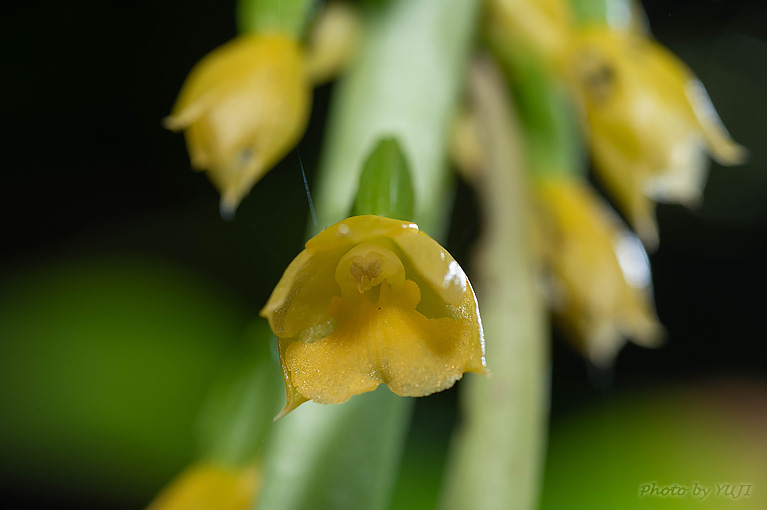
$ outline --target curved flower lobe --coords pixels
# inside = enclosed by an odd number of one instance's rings
[[[373,390],[382,382],[400,396],[424,396],[450,387],[467,371],[485,374],[484,343],[475,296],[462,270],[441,246],[409,223],[376,216],[360,216],[347,219],[325,230],[306,244],[306,248],[289,266],[262,312],[279,338],[280,357],[289,400],[281,416],[308,400],[329,404],[344,402],[353,395]]]

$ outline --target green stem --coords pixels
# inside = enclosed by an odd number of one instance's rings
[[[315,0],[238,0],[237,5],[237,21],[239,32],[243,34],[254,32],[277,32],[289,34],[298,39],[302,37],[305,28],[310,14],[315,4]]]
[[[511,110],[504,83],[498,71],[486,61],[472,68],[470,79],[471,99],[477,111],[486,157],[486,166],[477,183],[484,205],[484,233],[476,263],[475,280],[484,324],[490,377],[484,378],[469,378],[462,388],[464,423],[457,436],[444,490],[442,508],[447,510],[472,508],[478,510],[530,510],[537,507],[544,456],[547,415],[547,338],[542,301],[535,283],[536,268],[533,263],[528,229],[529,211],[524,165],[521,161],[521,131]]]
[[[583,175],[586,170],[584,150],[582,146],[577,115],[570,96],[553,69],[534,54],[514,43],[506,32],[493,28],[485,33],[485,40],[505,74],[513,95],[517,116],[522,127],[522,134],[525,150],[525,168],[532,176],[569,175]]]
[[[339,221],[351,210],[364,161],[379,139],[391,135],[399,141],[413,171],[413,184],[415,195],[415,220],[423,230],[438,238],[446,227],[451,191],[451,181],[447,166],[446,146],[471,42],[479,4],[479,0],[392,0],[368,18],[363,55],[344,81],[339,83],[328,132],[328,150],[324,152],[316,195],[317,201],[324,204],[318,215],[321,228]]]
[[[392,136],[397,139],[412,170],[416,209],[413,218],[428,234],[437,235],[444,230],[450,204],[450,182],[446,160],[448,129],[457,102],[479,2],[475,0],[393,0],[382,6],[374,8],[376,16],[368,19],[366,41],[356,65],[335,90],[327,141],[318,178],[318,190],[315,195],[320,229],[344,219],[352,208],[364,161],[381,139]],[[397,397],[383,387],[374,392],[357,396],[344,404],[327,406],[308,402],[276,423],[265,465],[265,477],[259,508],[268,510],[331,509],[338,510],[383,509],[389,501],[413,403],[412,399]]]

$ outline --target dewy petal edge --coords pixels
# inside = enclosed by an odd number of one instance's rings
[[[377,216],[368,215],[348,218],[326,229],[306,243],[306,247],[288,267],[261,313],[279,338],[280,361],[287,390],[287,404],[280,417],[308,400],[324,403],[341,403],[356,394],[374,390],[382,382],[400,396],[423,396],[449,388],[466,372],[486,373],[483,333],[475,294],[462,269],[447,251],[412,223]]]

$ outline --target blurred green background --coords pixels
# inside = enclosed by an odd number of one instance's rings
[[[333,85],[316,89],[310,127],[302,142],[252,191],[231,223],[219,219],[217,193],[202,174],[191,173],[182,137],[162,129],[160,119],[168,113],[186,73],[201,56],[235,35],[234,4],[221,2],[121,1],[15,1],[0,6],[0,52],[3,64],[4,173],[2,281],[0,291],[0,485],[11,508],[140,508],[195,455],[199,410],[213,383],[248,346],[247,329],[289,261],[302,247],[308,210],[298,159],[299,153],[312,183]],[[655,37],[683,58],[702,79],[731,134],[752,151],[748,165],[727,170],[713,165],[703,208],[692,212],[676,206],[659,206],[661,246],[651,257],[658,314],[668,330],[668,344],[657,351],[628,346],[611,372],[596,372],[556,337],[553,342],[551,432],[542,508],[767,508],[767,389],[764,318],[767,248],[767,177],[764,144],[767,119],[767,8],[761,0],[644,2]],[[425,509],[434,507],[450,435],[458,416],[455,389],[418,401],[392,509]],[[448,248],[470,273],[472,243],[482,230],[475,197],[469,187],[458,181]],[[753,484],[753,496],[734,501],[712,495],[700,503],[688,497],[639,498],[641,484],[691,485],[696,481],[715,492],[717,484]]]

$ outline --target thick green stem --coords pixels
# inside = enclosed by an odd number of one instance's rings
[[[451,201],[446,155],[448,130],[457,100],[477,11],[479,0],[393,0],[369,12],[365,43],[356,65],[335,91],[327,140],[318,177],[318,190],[315,195],[320,229],[342,220],[352,209],[364,160],[382,138],[393,137],[397,139],[412,170],[415,211],[413,219],[429,234],[438,235],[444,228]],[[357,396],[344,404],[328,406],[306,403],[276,423],[265,465],[265,477],[259,508],[269,510],[331,509],[338,510],[383,509],[388,504],[412,406],[412,399],[397,397],[383,387],[374,392]]]
[[[462,82],[479,4],[479,0],[393,0],[369,13],[363,54],[347,78],[339,84],[328,134],[328,150],[324,152],[317,190],[317,201],[325,205],[317,212],[321,229],[343,218],[352,207],[363,162],[379,139],[391,135],[398,140],[413,171],[413,183],[415,194],[415,220],[423,230],[435,237],[439,237],[446,224],[449,209],[451,182],[447,167],[446,144]]]
[[[462,389],[464,422],[457,436],[443,496],[442,508],[449,510],[530,510],[537,507],[545,447],[548,401],[547,363],[548,343],[542,300],[535,281],[536,271],[533,261],[528,230],[529,208],[524,166],[521,156],[521,133],[511,109],[504,84],[497,70],[485,61],[474,66],[470,75],[471,100],[476,111],[486,156],[485,169],[476,180],[484,208],[484,231],[475,266],[475,281],[485,329],[489,378],[468,378]]]

